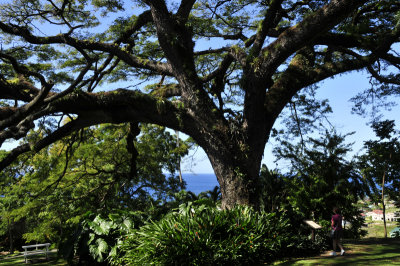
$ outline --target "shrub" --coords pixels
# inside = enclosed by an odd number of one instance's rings
[[[179,211],[171,212],[159,221],[147,222],[144,226],[125,237],[119,242],[117,252],[110,260],[112,264],[121,265],[139,265],[146,264],[169,265],[208,265],[212,264],[223,265],[231,264],[238,265],[248,265],[268,262],[284,256],[289,249],[297,251],[299,244],[297,234],[293,234],[293,228],[285,214],[258,212],[248,207],[239,206],[231,210],[221,211],[214,207],[204,205],[198,206],[189,203],[180,205]],[[310,243],[304,239],[304,243]]]
[[[74,233],[67,238],[60,246],[60,254],[72,265],[73,258],[77,256],[79,257],[79,265],[105,265],[107,264],[106,260],[109,255],[116,252],[117,241],[121,235],[125,235],[129,233],[133,230],[134,224],[143,219],[143,217],[140,212],[133,212],[117,211],[114,213],[110,214],[106,217],[89,212],[85,216],[84,220],[79,224]]]

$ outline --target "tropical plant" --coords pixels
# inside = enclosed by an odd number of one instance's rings
[[[284,213],[272,213],[258,212],[248,207],[238,206],[230,210],[224,211],[209,205],[198,205],[190,202],[181,205],[177,211],[170,213],[158,221],[150,221],[131,234],[122,238],[116,255],[111,257],[111,263],[117,265],[141,265],[146,264],[171,265],[251,265],[265,263],[285,256],[298,255],[302,252],[310,253],[319,251],[320,246],[313,245],[308,236],[299,237],[299,229],[300,225],[292,226]]]
[[[76,228],[74,233],[60,245],[60,252],[69,263],[72,263],[75,256],[79,258],[78,264],[96,265],[107,264],[106,260],[108,257],[116,254],[117,242],[120,236],[129,234],[135,226],[141,225],[146,219],[146,215],[141,212],[134,212],[121,211],[110,214],[106,218],[91,212],[86,213],[81,223]]]

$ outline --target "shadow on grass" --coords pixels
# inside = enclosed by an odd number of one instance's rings
[[[329,253],[322,254],[317,257],[306,258],[289,260],[284,262],[277,263],[274,265],[400,265],[400,240],[392,239],[375,239],[366,239],[351,241],[347,240],[344,244],[346,251],[346,255],[333,257],[328,255]]]

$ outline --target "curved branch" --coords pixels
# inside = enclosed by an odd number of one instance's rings
[[[72,82],[68,88],[61,92],[45,99],[44,102],[47,103],[54,101],[63,97],[68,94],[72,92],[76,89],[78,85],[83,79],[86,73],[90,70],[92,65],[91,62],[88,62],[85,68],[81,70],[79,74],[76,79]]]
[[[30,116],[29,118],[25,119],[19,123],[17,124],[19,125],[9,127],[8,129],[1,132],[0,135],[0,146],[2,146],[2,145],[6,139],[14,138],[16,140],[23,137],[27,134],[29,130],[33,129],[35,125],[34,126],[33,120]]]
[[[229,67],[234,60],[233,56],[231,54],[227,54],[223,59],[218,68],[208,75],[202,78],[201,80],[205,83],[210,81],[215,78],[219,78],[220,81],[223,78],[227,71]]]
[[[13,149],[4,159],[0,161],[0,171],[5,170],[3,169],[10,165],[11,165],[12,162],[20,155],[29,151],[30,151],[30,145],[26,143],[26,144],[21,145]]]
[[[72,37],[68,34],[60,34],[55,36],[41,37],[33,35],[28,29],[15,25],[8,25],[0,21],[0,29],[7,33],[22,37],[26,41],[33,44],[67,44],[73,47],[85,55],[86,54],[82,49],[94,50],[107,52],[116,56],[130,66],[151,70],[166,75],[172,75],[171,69],[168,64],[141,58],[134,56],[120,48],[117,43],[105,43],[80,40]]]
[[[120,60],[118,57],[109,68],[107,71],[104,71],[112,61],[112,60],[114,57],[113,55],[109,55],[107,59],[105,61],[100,67],[98,70],[97,65],[94,71],[94,74],[88,81],[90,80],[87,91],[91,93],[100,82],[105,75],[111,73],[118,65],[120,61]]]
[[[121,34],[121,35],[116,41],[116,43],[124,42],[126,43],[130,43],[130,39],[132,35],[148,23],[152,22],[152,18],[150,10],[147,10],[139,15],[136,20],[134,24],[127,30]]]
[[[327,62],[321,65],[318,65],[314,67],[303,65],[297,57],[294,58],[285,72],[281,75],[279,79],[275,81],[266,94],[265,106],[267,115],[269,115],[269,119],[276,119],[279,114],[294,95],[303,88],[309,86],[332,76],[354,70],[365,68],[377,59],[373,56],[366,56],[355,59],[350,59],[339,62]]]
[[[384,54],[386,55],[382,55],[381,58],[385,60],[391,64],[398,68],[400,67],[400,57],[397,57],[391,54]]]
[[[18,121],[35,108],[41,103],[42,103],[44,99],[48,94],[50,90],[53,86],[53,84],[49,84],[40,91],[40,92],[32,101],[25,105],[15,111],[15,113],[6,119],[0,121],[0,130],[2,130],[7,127],[17,122]]]
[[[216,54],[229,51],[231,49],[228,47],[222,47],[224,48],[213,49],[203,50],[194,52],[193,54],[196,56],[206,55],[211,54]]]
[[[195,0],[182,0],[181,3],[181,4],[176,14],[181,22],[181,23],[185,23],[187,20],[195,2],[197,1]]]
[[[373,77],[380,82],[383,83],[391,84],[400,85],[400,83],[399,79],[396,79],[387,77],[380,75],[377,71],[376,72],[370,64],[367,68],[369,72],[372,76]]]
[[[27,82],[26,81],[25,83],[23,78],[20,80],[18,80],[17,84],[12,84],[4,82],[0,79],[0,95],[1,99],[5,99],[21,101],[27,102],[32,101],[32,99],[41,91],[35,87],[33,87],[31,83]]]
[[[10,165],[19,155],[32,151],[37,152],[49,145],[62,138],[67,136],[74,131],[83,128],[96,124],[95,120],[88,118],[79,118],[72,121],[63,126],[41,140],[36,143],[32,145],[26,143],[15,148],[0,162],[0,172],[6,167]]]
[[[24,74],[29,76],[33,76],[37,78],[38,78],[41,83],[42,87],[44,87],[48,86],[48,84],[45,79],[44,76],[39,73],[31,71],[30,71],[23,66],[20,65],[15,58],[7,54],[0,52],[0,58],[4,58],[8,60],[9,60],[14,69],[16,73],[20,74]]]
[[[153,95],[157,97],[166,98],[177,97],[181,96],[182,92],[181,89],[178,84],[167,84],[165,85],[160,85],[156,87],[158,88],[153,89],[150,93],[150,95]]]
[[[239,32],[235,34],[230,34],[214,33],[202,34],[198,34],[199,36],[207,38],[222,38],[225,40],[242,40],[243,42],[247,42],[249,38],[248,38],[241,32]]]
[[[296,25],[291,27],[285,31],[272,43],[263,49],[261,57],[262,61],[261,67],[258,65],[254,67],[260,67],[257,73],[267,81],[272,75],[278,66],[282,64],[288,57],[298,49],[302,47],[306,44],[312,42],[318,35],[326,32],[340,22],[358,7],[368,0],[353,1],[351,0],[333,0]]]
[[[250,54],[257,57],[264,43],[266,37],[271,28],[273,28],[280,21],[276,19],[276,18],[281,8],[281,3],[282,5],[283,0],[272,0],[270,5],[261,24],[261,28],[260,29],[257,33],[255,37],[253,45],[251,49]]]
[[[366,47],[373,41],[371,38],[367,37],[355,36],[347,34],[335,33],[334,33],[329,32],[322,35],[316,37],[313,42],[314,44],[325,45],[331,45],[349,48],[357,47],[361,47],[370,48],[372,47]]]
[[[194,121],[192,116],[186,113],[183,109],[175,107],[173,103],[163,99],[153,97],[139,92],[120,89],[112,92],[100,93],[88,93],[82,92],[71,94],[51,103],[48,108],[47,114],[62,113],[78,114],[78,118],[66,124],[33,145],[24,144],[14,149],[10,153],[0,164],[0,170],[7,166],[21,154],[32,151],[36,152],[75,131],[89,126],[104,123],[121,123],[134,121],[159,124],[191,135],[196,136],[200,130],[198,125]]]

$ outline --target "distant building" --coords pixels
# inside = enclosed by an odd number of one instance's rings
[[[374,221],[383,221],[383,211],[381,210],[374,210],[370,212],[367,212],[365,215],[365,216],[370,217]],[[395,215],[395,213],[386,213],[385,217],[386,219],[386,221],[400,221],[400,217]]]
[[[385,217],[387,221],[400,221],[400,217],[395,215],[397,214],[395,213],[387,213]]]

